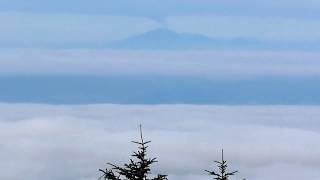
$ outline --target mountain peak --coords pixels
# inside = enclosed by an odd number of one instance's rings
[[[205,36],[197,34],[182,33],[178,33],[165,28],[160,28],[143,33],[126,39],[121,41],[115,42],[111,44],[111,48],[138,49],[168,49],[191,48],[197,48],[202,46],[207,45],[213,42],[213,40]]]
[[[167,36],[169,35],[174,36],[178,36],[179,34],[179,33],[172,31],[166,28],[159,28],[157,29],[153,29],[155,30],[148,31],[142,34],[140,34],[141,37],[141,35],[145,36],[147,35],[158,36]]]

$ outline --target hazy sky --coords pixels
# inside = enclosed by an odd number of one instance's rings
[[[0,98],[1,102],[39,102],[54,103],[50,99],[67,99],[62,102],[100,103],[104,102],[113,103],[126,102],[145,103],[149,102],[168,103],[165,92],[173,92],[178,99],[172,99],[169,103],[204,102],[197,95],[203,95],[203,99],[211,99],[218,96],[211,93],[216,85],[212,80],[225,81],[226,86],[220,87],[222,91],[229,92],[231,87],[226,80],[240,80],[234,83],[247,88],[233,92],[233,96],[226,95],[222,102],[234,102],[250,94],[254,95],[241,103],[265,104],[268,96],[263,94],[264,90],[258,90],[255,84],[266,82],[273,93],[272,99],[282,96],[283,100],[278,100],[276,104],[306,104],[318,102],[317,92],[320,88],[311,84],[319,84],[319,75],[320,24],[318,20],[318,2],[309,0],[302,3],[298,1],[261,1],[257,2],[247,1],[236,2],[232,1],[183,1],[179,0],[163,1],[150,0],[130,1],[113,1],[99,0],[87,1],[61,0],[45,2],[39,0],[23,1],[0,1],[0,20],[1,24],[0,43],[0,76],[6,91]],[[55,89],[50,91],[49,85],[36,80],[16,78],[31,76],[46,78],[50,76],[86,76],[80,87],[90,87],[90,91],[66,87],[71,83],[69,78],[62,79]],[[97,96],[92,96],[95,89],[106,92],[99,96],[110,97],[113,92],[129,92],[131,88],[124,88],[130,85],[138,84],[139,93],[126,93],[120,101],[118,97],[111,97],[109,101],[103,101]],[[188,93],[181,93],[182,89],[190,86],[172,85],[181,77],[194,86],[199,81],[198,89],[190,88]],[[295,78],[307,82],[311,86],[312,93],[304,88],[301,83],[293,83]],[[105,81],[103,86],[96,83],[90,83],[96,76],[113,80]],[[105,46],[112,42],[117,42],[124,45],[126,49],[114,49],[114,46]],[[18,88],[12,84],[29,84],[29,89]],[[156,92],[153,83],[157,81],[157,77],[161,77],[162,85],[158,84]],[[284,97],[276,89],[289,92]],[[80,101],[84,97],[96,97],[88,101]],[[148,79],[152,83],[142,84],[141,79]],[[197,44],[208,49],[197,50]],[[77,92],[72,99],[69,93],[73,91]],[[279,82],[283,82],[284,87],[278,87]],[[131,77],[124,82],[122,77]],[[63,88],[67,92],[59,94]],[[111,84],[118,84],[115,89]],[[253,80],[249,83],[242,80]],[[156,99],[147,96],[152,94]],[[183,48],[189,43],[188,49]],[[7,76],[16,77],[6,79]],[[290,93],[291,89],[297,93]],[[156,50],[149,47],[158,47]],[[139,45],[139,50],[134,48]],[[49,78],[45,81],[54,80]]]
[[[314,0],[300,1],[275,0],[249,1],[245,0],[240,2],[206,0],[200,1],[190,0],[186,1],[178,0],[141,0],[137,1],[123,0],[116,1],[98,0],[87,1],[83,0],[73,0],[65,1],[59,0],[46,2],[37,0],[24,1],[20,0],[0,1],[0,21],[1,25],[0,42],[0,76],[64,76],[132,76],[132,83],[136,82],[135,76],[164,76],[169,79],[179,76],[194,78],[222,80],[229,79],[266,79],[271,81],[278,78],[307,78],[308,82],[319,83],[319,53],[320,43],[319,2]],[[181,48],[151,50],[147,48],[156,45],[163,38],[166,45],[174,44],[178,41],[185,40],[191,45],[186,51],[181,44],[175,44]],[[144,45],[137,51],[132,46],[123,50],[113,49],[106,45],[112,42],[125,42],[130,44],[130,41],[138,41],[137,45]],[[208,39],[217,42],[214,47],[204,50],[192,49],[192,45],[197,43],[204,44],[208,43]],[[147,34],[158,29],[167,29],[161,33]],[[299,89],[298,83],[294,89]],[[253,95],[256,90],[252,89]],[[223,49],[218,48],[225,45]],[[16,96],[12,93],[10,97]]]
[[[38,43],[42,46],[58,43],[85,43],[108,42],[125,38],[137,34],[143,33],[152,29],[165,28],[178,32],[184,32],[197,33],[216,38],[240,38],[267,41],[312,42],[318,42],[320,37],[320,24],[317,20],[319,16],[319,2],[314,0],[301,1],[275,0],[250,1],[246,0],[240,2],[230,1],[202,0],[201,2],[194,0],[183,1],[179,0],[166,0],[162,1],[152,0],[141,0],[137,1],[123,0],[116,1],[96,0],[89,1],[85,0],[71,0],[65,1],[61,0],[51,1],[32,0],[28,1],[18,0],[5,0],[0,2],[0,19],[2,30],[0,36],[1,46],[13,46],[34,45]]]

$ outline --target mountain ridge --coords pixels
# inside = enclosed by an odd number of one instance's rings
[[[252,45],[258,42],[257,41],[241,39],[240,38],[234,39],[215,39],[201,34],[191,33],[180,33],[169,30],[170,29],[161,28],[150,31],[122,40],[110,43],[107,47],[114,49],[202,49],[223,48],[227,48],[236,45],[244,44],[248,45]]]
[[[214,38],[200,34],[192,33],[181,33],[173,31],[163,28],[152,30],[129,38],[117,41],[100,46],[101,48],[114,49],[126,49],[137,50],[141,49],[152,50],[209,50],[215,49],[240,50],[288,50],[316,51],[320,49],[320,42],[316,41],[312,42],[297,42],[275,41],[266,41],[253,39],[239,38]]]

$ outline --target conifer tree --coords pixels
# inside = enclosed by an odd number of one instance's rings
[[[206,170],[204,170],[210,174],[208,175],[214,176],[214,179],[217,180],[228,180],[229,176],[232,176],[239,171],[228,172],[227,169],[228,166],[226,161],[224,159],[223,148],[222,150],[222,157],[221,161],[213,161],[218,164],[217,165],[217,166],[219,170],[218,172]]]
[[[156,163],[156,158],[148,158],[147,155],[147,150],[148,146],[147,145],[152,141],[144,141],[142,131],[141,124],[140,127],[140,142],[134,141],[131,142],[138,145],[138,150],[136,151],[131,155],[134,158],[130,158],[130,162],[126,164],[125,163],[123,167],[110,163],[106,163],[112,167],[110,169],[106,168],[105,170],[99,169],[103,174],[100,178],[100,179],[111,180],[167,180],[167,175],[163,175],[159,174],[155,177],[150,179],[148,176],[149,175],[151,170],[150,168],[151,164]]]

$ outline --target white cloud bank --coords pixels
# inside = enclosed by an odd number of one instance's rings
[[[170,179],[176,180],[183,179],[210,179],[203,170],[213,167],[212,161],[218,159],[221,147],[225,149],[225,155],[230,164],[230,168],[241,171],[235,179],[243,178],[260,180],[281,179],[288,179],[292,180],[305,179],[315,180],[319,179],[320,155],[320,128],[318,118],[320,114],[320,107],[316,106],[208,106],[174,105],[145,106],[141,105],[91,105],[59,106],[28,104],[0,104],[0,165],[1,169],[0,178],[4,180],[18,179],[22,177],[26,180],[42,179],[53,180],[95,180],[99,175],[96,169],[105,167],[105,162],[124,163],[135,147],[129,141],[138,138],[138,124],[143,123],[145,137],[153,141],[150,150],[151,155],[158,157],[159,162],[155,167],[155,172],[168,173]]]
[[[191,51],[187,52],[183,51],[119,51],[97,50],[58,50],[24,49],[0,49],[0,75],[99,75],[111,75],[115,74],[126,75],[142,75],[186,75],[216,77],[223,76],[233,76],[235,77],[253,75],[274,75],[297,76],[320,76],[320,54],[315,52],[314,53],[290,52],[273,52],[253,51],[249,52],[229,51]]]

